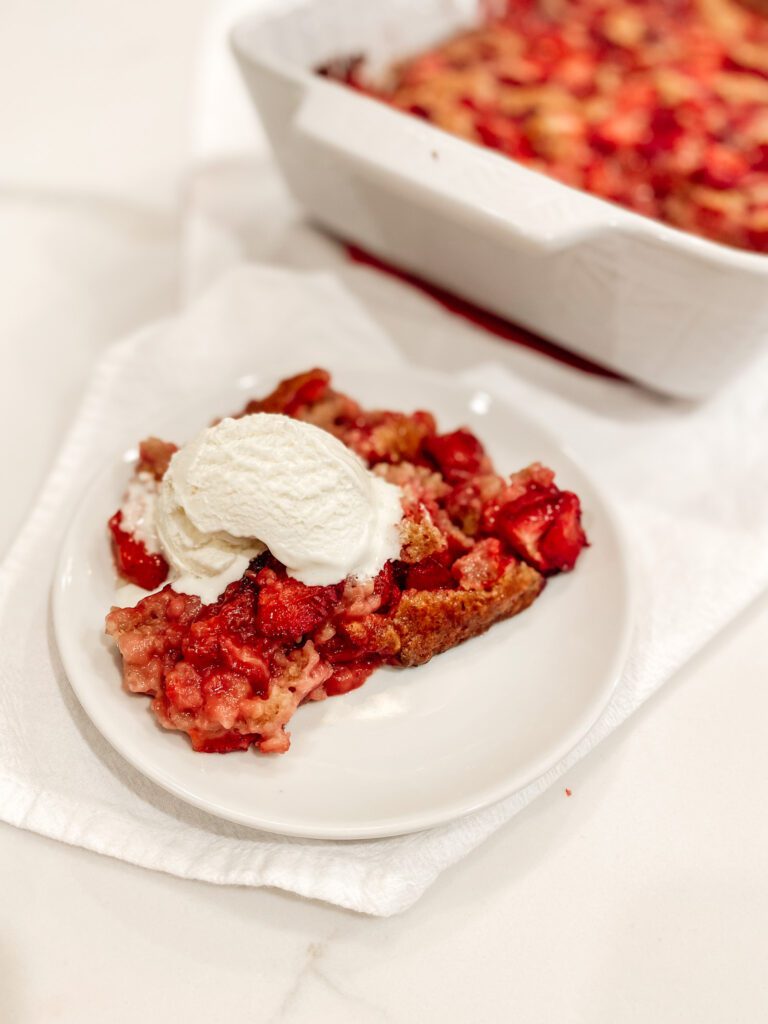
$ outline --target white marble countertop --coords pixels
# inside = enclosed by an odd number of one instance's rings
[[[326,1021],[585,1022],[592,1024],[756,1022],[767,1015],[768,824],[764,810],[768,775],[766,653],[768,599],[762,599],[581,765],[469,858],[445,874],[410,912],[387,920],[373,920],[275,892],[217,888],[144,871],[4,826],[0,826],[0,1022],[18,1024],[250,1019],[321,1024]],[[178,196],[183,178],[195,42],[208,8],[207,0],[167,0],[162,4],[75,0],[64,7],[9,0],[0,19],[0,238],[2,372],[0,376],[0,552],[21,523],[77,404],[91,361],[114,337],[176,306],[179,270]],[[432,363],[439,353],[428,346],[413,354]]]

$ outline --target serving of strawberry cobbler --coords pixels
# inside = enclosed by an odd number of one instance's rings
[[[217,573],[226,561],[229,583],[209,601],[181,575],[173,576],[179,552],[156,543],[154,524],[172,476],[177,495],[199,497],[199,487],[184,489],[192,456],[155,437],[144,441],[125,501],[109,522],[117,571],[122,579],[150,592],[131,607],[114,607],[107,617],[106,630],[121,652],[126,689],[150,696],[152,709],[162,727],[187,733],[195,751],[222,753],[254,747],[267,754],[289,749],[288,722],[301,704],[356,690],[379,666],[414,667],[528,608],[543,590],[548,577],[573,569],[586,542],[578,496],[557,486],[553,471],[536,462],[506,477],[498,474],[480,440],[466,427],[441,434],[431,413],[368,410],[334,388],[327,371],[315,369],[281,382],[267,397],[250,401],[240,413],[206,432],[204,443],[242,441],[246,426],[280,431],[263,436],[318,441],[336,466],[341,444],[380,504],[396,497],[395,549],[372,574],[352,573],[331,583],[310,583],[298,579],[327,578],[335,570],[320,566],[311,546],[314,529],[308,513],[304,539],[309,553],[299,567],[278,558],[282,514],[254,543],[231,526],[200,540],[200,520],[184,525],[179,504],[172,506],[169,521],[183,526],[184,557],[209,558]],[[231,524],[240,513],[237,487],[229,494]],[[358,539],[353,528],[341,533],[342,547],[354,548]],[[272,487],[282,471],[277,459],[267,468]],[[274,491],[289,512],[291,496]],[[381,517],[381,537],[389,537],[390,526]],[[219,448],[211,464],[220,468],[222,456]]]
[[[391,105],[574,186],[684,230],[743,249],[768,254],[768,19],[734,0],[503,0],[485,5],[493,14],[478,29],[457,35],[395,67],[385,78],[369,76],[364,58],[336,62],[320,70]]]

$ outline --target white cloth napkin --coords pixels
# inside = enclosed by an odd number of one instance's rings
[[[388,915],[410,906],[445,868],[457,861],[508,820],[630,714],[681,663],[766,585],[768,578],[768,359],[712,404],[697,408],[662,402],[610,381],[589,381],[588,400],[567,401],[497,367],[477,367],[467,376],[552,426],[611,492],[620,509],[636,559],[640,590],[635,639],[627,668],[610,708],[576,750],[545,777],[505,801],[448,826],[413,836],[366,842],[340,843],[284,839],[224,823],[178,802],[134,771],[103,741],[79,707],[59,664],[49,620],[50,585],[61,535],[87,481],[99,464],[162,421],[168,406],[199,394],[205,419],[204,399],[219,383],[268,368],[270,375],[321,362],[332,368],[357,363],[370,367],[399,360],[398,353],[344,290],[329,276],[244,267],[231,273],[180,318],[159,324],[111,348],[98,366],[80,414],[26,526],[0,570],[0,817],[10,823],[144,866],[217,883],[279,887],[373,914]],[[450,331],[450,317],[441,315],[444,331]]]

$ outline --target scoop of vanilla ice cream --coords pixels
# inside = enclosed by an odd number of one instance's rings
[[[160,543],[168,561],[176,572],[182,576],[218,576],[225,573],[233,579],[240,578],[250,560],[264,550],[264,545],[256,540],[239,538],[223,532],[207,533],[197,528],[184,509],[176,485],[178,467],[170,465],[159,491],[155,513],[155,526]]]
[[[390,559],[398,557],[400,542],[397,527],[402,515],[401,492],[397,487],[373,475],[359,457],[326,431],[283,415],[259,413],[236,419],[228,418],[207,429],[174,455],[160,488],[155,524],[167,559],[189,588],[190,578],[215,577],[222,587],[243,573],[249,561],[266,546],[294,578],[311,585],[335,584],[348,576],[371,577]],[[199,592],[194,586],[186,592]]]

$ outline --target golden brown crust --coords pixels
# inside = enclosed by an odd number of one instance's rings
[[[523,563],[514,563],[509,565],[495,585],[485,590],[450,589],[421,591],[410,589],[403,592],[396,610],[391,616],[367,615],[343,625],[343,631],[355,644],[376,651],[390,663],[407,667],[423,664],[436,655],[488,630],[494,623],[512,617],[530,606],[546,584],[544,577],[533,568]]]
[[[527,608],[536,598],[544,586],[544,578],[534,569],[524,564],[514,564],[509,566],[497,583],[490,590],[478,591],[454,590],[420,591],[410,590],[403,593],[392,622],[392,627],[400,637],[400,646],[397,661],[405,667],[418,665],[470,638],[485,632],[496,622],[512,617]]]
[[[417,563],[430,556],[444,550],[447,546],[447,541],[444,535],[434,523],[428,509],[420,504],[401,520],[398,528],[401,542],[400,560],[407,564]]]

